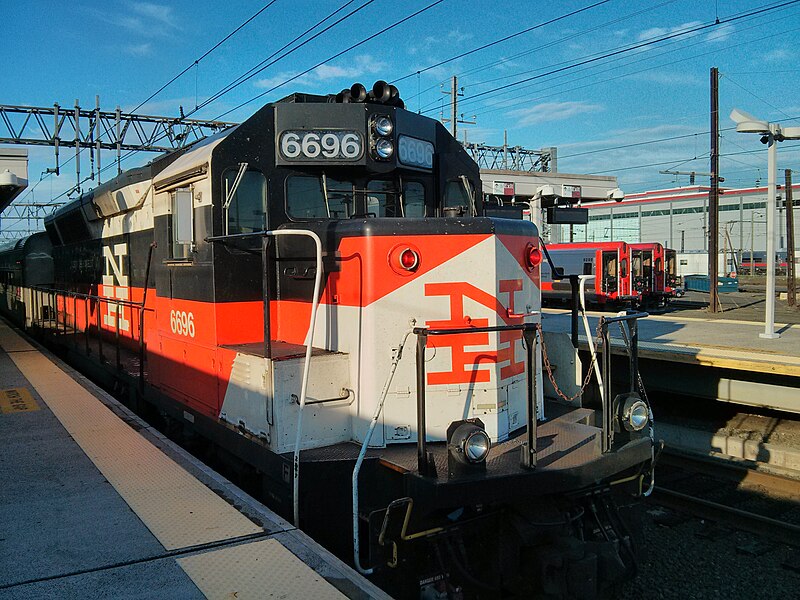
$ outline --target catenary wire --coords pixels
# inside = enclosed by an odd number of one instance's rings
[[[554,74],[573,69],[586,64],[590,64],[608,58],[657,44],[672,39],[698,33],[711,28],[731,23],[791,5],[797,4],[800,0],[788,0],[775,6],[770,5],[742,13],[714,22],[706,23],[692,27],[683,29],[660,36],[655,36],[634,44],[625,45],[609,51],[593,55],[548,71],[488,90],[479,93],[472,96],[461,104],[469,104],[479,98],[491,94],[495,95],[499,92],[516,87],[522,84]]]
[[[218,48],[276,2],[278,0],[272,0],[238,26],[231,32],[185,68],[138,105],[130,112],[133,113],[147,103],[193,67]]]
[[[607,3],[612,0],[602,0],[592,4],[537,24],[499,39],[462,53],[416,71],[410,73],[392,81],[391,83],[396,84],[409,78],[437,67],[480,51],[508,41],[514,38],[586,11]]]
[[[597,26],[589,28],[568,36],[563,37],[543,45],[528,49],[512,56],[506,57],[494,62],[457,73],[456,77],[462,77],[489,69],[529,54],[549,48],[565,42],[572,41],[576,38],[587,34],[621,22],[639,15],[643,13],[651,11],[676,1],[677,0],[666,0],[660,4],[646,8],[613,20],[609,21]],[[417,93],[417,97],[443,85],[445,82],[439,82]],[[418,110],[423,110],[432,104],[438,103],[438,100],[422,107]],[[515,75],[511,74],[503,78],[513,77]]]
[[[339,52],[297,74],[240,104],[233,108],[218,115],[215,120],[225,116],[279,88],[288,83],[289,83],[310,72],[322,65],[343,55],[371,40],[385,33],[444,2],[444,0],[437,0],[424,7],[369,36]]]
[[[223,87],[201,103],[191,114],[210,104],[289,55],[302,48],[313,40],[326,33],[338,25],[356,14],[374,2],[376,0],[370,0],[338,19],[301,43],[278,56],[277,55],[285,50],[333,17],[355,1],[350,0],[343,5],[310,27],[280,48],[228,84]]]

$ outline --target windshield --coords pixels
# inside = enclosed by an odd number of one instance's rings
[[[352,182],[340,181],[324,177],[300,176],[292,176],[287,179],[287,211],[292,218],[307,219],[319,218],[346,219],[354,215],[354,187]]]
[[[333,179],[324,175],[318,177],[303,175],[292,175],[287,180],[287,210],[290,217],[298,219],[345,219],[353,217],[421,218],[426,216],[425,196],[425,187],[421,182],[413,181],[403,182],[401,195],[397,181],[391,180],[375,179],[360,185],[356,182]]]

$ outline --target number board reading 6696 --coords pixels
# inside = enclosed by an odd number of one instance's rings
[[[288,161],[299,162],[357,161],[362,157],[364,146],[362,137],[357,131],[337,130],[289,130],[281,133],[279,140],[279,150],[281,158]]]

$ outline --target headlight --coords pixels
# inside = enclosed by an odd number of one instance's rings
[[[491,441],[488,435],[482,430],[475,430],[463,441],[463,452],[468,461],[475,463],[485,461],[491,446]]]
[[[385,116],[380,116],[375,120],[374,125],[375,131],[381,136],[387,136],[391,134],[393,130],[393,124],[390,118]]]
[[[380,139],[376,144],[375,151],[378,156],[383,159],[389,159],[393,155],[394,149],[394,145],[390,140],[386,139]]]
[[[491,439],[485,431],[482,422],[478,419],[453,422],[448,429],[448,448],[450,457],[461,464],[470,465],[482,465],[485,461],[491,448]]]
[[[631,431],[640,431],[647,425],[649,418],[649,409],[646,403],[640,399],[629,398],[624,405],[622,415],[622,423],[626,430]]]

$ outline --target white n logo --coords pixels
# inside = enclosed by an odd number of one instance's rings
[[[123,243],[113,245],[113,254],[110,246],[103,246],[103,254],[105,261],[105,268],[103,278],[103,297],[112,298],[122,300],[129,300],[129,277],[124,274],[124,262],[123,257],[128,255],[127,245]],[[124,317],[124,306],[113,303],[107,303],[107,312],[103,316],[103,323],[111,328],[116,329],[118,316],[120,331],[130,331],[130,322]]]

